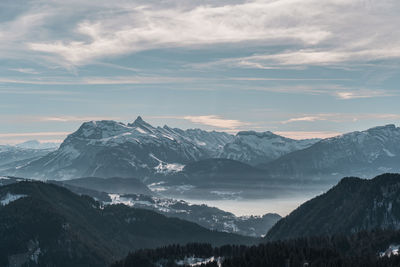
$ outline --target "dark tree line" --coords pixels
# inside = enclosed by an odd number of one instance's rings
[[[384,257],[379,257],[379,252],[384,251],[392,244],[400,244],[400,232],[388,230],[377,230],[368,232],[361,232],[350,236],[340,235],[320,237],[315,237],[301,238],[292,240],[271,242],[249,247],[245,246],[229,245],[214,248],[208,244],[189,244],[185,246],[175,245],[168,246],[156,249],[139,250],[129,254],[125,259],[115,263],[111,267],[147,267],[162,266],[169,267],[177,266],[176,261],[187,257],[208,258],[212,256],[223,258],[222,263],[222,267],[249,267],[272,266],[287,267],[302,266],[347,267],[400,266],[400,256]],[[201,265],[207,267],[213,267],[218,266],[216,262]]]

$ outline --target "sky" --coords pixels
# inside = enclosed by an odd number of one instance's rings
[[[223,131],[234,133],[241,130],[271,131],[293,138],[327,137],[386,124],[400,124],[400,31],[400,2],[396,0],[219,0],[158,0],[135,1],[117,0],[110,1],[54,0],[0,0],[0,144],[11,144],[33,139],[45,142],[58,142],[77,129],[83,121],[109,119],[128,123],[140,115],[153,125]]]

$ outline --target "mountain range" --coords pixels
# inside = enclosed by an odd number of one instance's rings
[[[268,132],[261,133],[252,131],[240,132],[235,135],[222,132],[210,132],[198,129],[183,130],[166,126],[162,127],[155,127],[146,122],[140,116],[132,123],[125,124],[113,121],[93,121],[83,123],[79,129],[67,137],[56,151],[34,150],[43,153],[35,157],[28,156],[21,161],[12,161],[0,167],[1,174],[38,179],[64,180],[83,177],[116,177],[137,178],[153,189],[173,197],[182,194],[193,197],[205,196],[212,197],[247,197],[278,193],[289,185],[319,185],[325,189],[345,176],[372,177],[383,172],[400,172],[399,162],[400,148],[400,128],[393,125],[380,126],[363,131],[357,131],[326,139],[294,140]]]
[[[346,176],[372,177],[381,173],[388,172],[400,172],[400,166],[400,128],[393,125],[388,125],[384,126],[376,127],[363,131],[358,131],[322,140],[307,148],[287,154],[272,162],[257,166],[267,170],[270,177],[282,177],[296,179],[333,180],[331,178],[340,178]]]
[[[265,163],[270,162],[288,153],[309,147],[319,141],[321,139],[312,139],[296,140],[277,135],[271,132],[242,131],[237,133],[233,140],[225,145],[219,157],[236,160],[252,165],[264,164]]]
[[[9,173],[19,176],[35,177],[41,179],[49,178],[54,179],[64,179],[93,176],[102,177],[109,177],[113,176],[126,177],[138,176],[143,177],[179,172],[186,164],[210,158],[224,158],[236,160],[252,165],[276,159],[280,156],[290,152],[310,146],[318,140],[294,140],[286,138],[267,132],[263,133],[251,132],[240,132],[235,136],[222,132],[210,132],[197,129],[183,130],[166,126],[162,127],[154,127],[145,121],[139,116],[133,123],[125,124],[113,121],[95,121],[83,123],[79,129],[67,137],[57,150],[35,161],[29,163]]]

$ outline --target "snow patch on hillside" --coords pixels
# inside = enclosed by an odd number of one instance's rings
[[[396,155],[388,150],[384,148],[383,147],[383,151],[387,154],[387,156],[391,157],[395,157]]]
[[[3,206],[5,206],[11,203],[12,202],[24,197],[27,197],[27,195],[19,194],[6,193],[8,194],[0,200],[0,204]]]
[[[177,163],[175,163],[169,164],[164,162],[160,162],[154,169],[155,169],[157,173],[168,173],[177,172],[181,172],[185,166],[185,165]]]
[[[218,266],[218,267],[222,266],[222,258],[220,257],[213,257],[215,256],[208,258],[187,257],[182,260],[176,261],[176,264],[180,266],[199,266],[207,264],[212,262],[216,262]]]
[[[380,257],[388,257],[395,256],[399,255],[400,245],[390,245],[388,249],[386,251],[382,252],[379,253]]]
[[[165,173],[163,174],[169,173],[178,172],[182,171],[185,166],[185,165],[177,163],[168,163],[163,161],[159,159],[155,156],[153,154],[149,154],[150,157],[158,161],[159,163],[158,165],[154,167],[157,173]]]

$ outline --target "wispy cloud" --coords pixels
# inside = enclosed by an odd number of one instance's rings
[[[95,120],[93,121],[104,120],[118,120],[121,118],[119,117],[90,116],[44,116],[42,117],[40,116],[32,119],[37,121],[52,122],[83,122],[90,121]]]
[[[70,95],[75,95],[79,94],[79,92],[75,92],[64,90],[57,90],[53,89],[47,90],[34,89],[26,88],[11,88],[5,87],[7,88],[0,88],[0,94],[15,95],[59,95],[63,96]]]
[[[226,119],[216,115],[206,115],[202,116],[184,116],[183,119],[188,120],[194,123],[206,125],[221,128],[225,128],[232,129],[245,125],[245,123],[238,120]]]
[[[305,139],[322,138],[320,139],[327,138],[337,136],[341,134],[343,134],[338,132],[322,131],[277,131],[273,133],[275,133],[289,138],[301,140],[301,139]]]
[[[41,73],[31,68],[12,68],[10,69],[9,70],[18,72],[26,74],[37,74]]]
[[[56,136],[65,136],[71,133],[67,132],[32,132],[30,133],[0,133],[0,138],[13,137],[39,137]]]
[[[390,113],[366,113],[362,114],[340,113],[326,113],[324,114],[304,114],[300,116],[293,117],[283,121],[281,121],[281,124],[285,124],[303,122],[308,122],[327,121],[340,123],[341,122],[353,122],[367,120],[389,120],[391,121],[400,120],[400,114]]]
[[[308,84],[302,85],[292,85],[266,86],[246,86],[244,90],[251,90],[271,92],[281,93],[300,94],[323,95],[323,94],[330,95],[336,98],[346,100],[362,98],[374,98],[381,97],[396,96],[400,94],[395,90],[381,89],[377,89],[361,88],[336,84],[331,84],[322,84],[312,85]],[[315,81],[323,81],[323,79],[321,80],[316,79]],[[298,81],[302,81],[300,78]],[[328,78],[326,81],[330,81]]]
[[[265,68],[264,64],[291,65],[334,65],[339,63],[352,61],[355,62],[395,58],[400,58],[400,48],[390,46],[382,47],[378,49],[369,49],[358,51],[342,51],[328,50],[324,51],[310,50],[302,50],[287,52],[283,52],[276,54],[256,55],[244,58],[236,59],[238,66],[244,61],[254,64],[258,64],[259,68]]]
[[[313,122],[319,120],[327,120],[323,117],[319,116],[306,116],[304,117],[292,118],[288,120],[281,122],[284,124],[295,122]]]
[[[84,116],[62,115],[44,116],[46,115],[0,115],[0,123],[11,124],[24,124],[28,123],[31,124],[33,123],[39,127],[41,125],[51,125],[52,128],[55,125],[68,125],[68,129],[72,125],[76,125],[73,127],[78,127],[80,123],[95,120],[93,121],[104,120],[109,120],[122,121],[126,118],[115,116],[92,116],[88,115]],[[22,135],[26,135],[23,132]]]
[[[190,123],[198,124],[206,126],[211,126],[229,132],[235,132],[239,131],[236,128],[244,126],[250,124],[239,120],[231,119],[227,119],[219,115],[188,115],[184,116],[168,115],[164,115],[162,116],[149,116],[149,118],[158,119],[165,119],[186,120],[192,122]]]
[[[345,91],[339,91],[335,92],[335,93],[338,98],[346,100],[349,99],[368,98],[381,97],[394,96],[399,94],[396,92],[385,90],[367,90],[363,89],[365,90]]]
[[[54,77],[42,77],[39,79],[28,79],[14,78],[0,77],[0,83],[11,84],[20,84],[43,85],[104,85],[145,84],[173,83],[177,83],[188,82],[198,80],[198,78],[192,77],[179,77],[157,76],[123,76],[99,77],[101,76],[92,77],[87,77],[78,78]]]
[[[233,4],[211,5],[184,5],[180,8],[171,1],[169,6],[164,6],[149,2],[145,5],[126,5],[121,8],[120,2],[114,5],[120,9],[113,12],[92,15],[91,19],[82,20],[77,23],[75,30],[77,34],[75,40],[67,41],[62,40],[43,42],[30,42],[28,45],[31,50],[56,54],[75,64],[80,64],[96,58],[107,56],[113,56],[161,47],[169,47],[226,43],[236,43],[244,41],[255,41],[264,40],[273,42],[277,40],[288,42],[315,45],[328,37],[331,33],[311,23],[299,23],[290,19],[298,13],[290,10],[290,1],[272,2],[258,0]],[[298,5],[302,15],[314,17],[315,9],[310,10],[310,6],[306,7]],[[279,23],[283,18],[287,18],[284,23]]]

